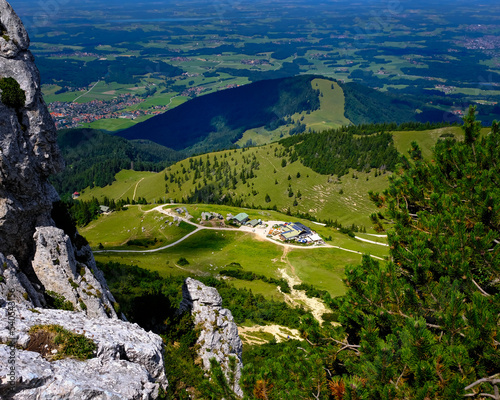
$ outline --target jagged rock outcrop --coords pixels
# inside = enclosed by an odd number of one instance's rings
[[[0,275],[3,281],[0,285],[0,300],[5,299],[27,306],[34,306],[39,307],[45,304],[45,300],[42,294],[35,289],[24,273],[20,270],[16,260],[13,256],[6,258],[0,252]]]
[[[90,247],[67,219],[58,203],[59,197],[48,181],[49,176],[63,169],[63,161],[58,149],[56,129],[42,97],[39,74],[29,49],[29,38],[20,20],[5,0],[0,0],[0,398],[17,399],[145,399],[156,398],[160,387],[166,388],[168,383],[164,371],[162,339],[157,335],[146,332],[137,325],[118,320],[113,306],[115,301],[100,270],[96,266]],[[98,347],[96,358],[84,361],[68,359],[48,361],[35,352],[23,350],[28,343],[30,326],[56,324],[76,333],[82,333],[96,342]],[[7,385],[7,377],[12,366],[8,361],[13,351],[16,356],[14,366],[14,386]],[[45,309],[53,303],[75,311]]]
[[[0,399],[4,394],[15,400],[28,399],[147,399],[157,397],[160,386],[165,389],[168,385],[163,366],[163,347],[162,340],[158,335],[145,331],[137,325],[115,319],[103,318],[87,318],[83,313],[37,308],[32,310],[18,304],[14,313],[14,330],[18,336],[17,345],[25,349],[30,339],[28,332],[33,325],[59,325],[75,333],[83,334],[97,344],[96,358],[84,361],[65,359],[50,362],[44,359],[37,352],[16,349],[16,385],[12,386],[8,385],[8,364],[0,361]],[[0,306],[0,343],[8,342],[10,335],[7,323],[8,308],[5,303]],[[7,360],[12,347],[0,344],[0,360]]]
[[[222,299],[217,290],[191,278],[187,278],[183,286],[183,299],[180,305],[180,312],[190,310],[194,318],[195,325],[201,331],[197,343],[199,346],[198,354],[203,361],[203,366],[205,370],[210,370],[210,359],[213,358],[220,364],[226,376],[227,381],[238,396],[243,397],[243,392],[239,385],[239,380],[241,376],[242,360],[242,343],[239,337],[237,328],[230,310],[222,308]],[[230,357],[234,358],[236,362],[234,373],[234,378],[231,383],[230,377],[229,362]]]
[[[8,257],[16,267],[5,274],[6,267],[0,264],[4,288],[0,288],[0,293],[4,293],[8,288],[16,288],[10,295],[31,302],[33,306],[45,305],[44,290],[53,291],[72,303],[74,308],[93,316],[104,316],[117,317],[113,307],[114,300],[104,280],[97,270],[90,248],[82,243],[76,244],[78,237],[76,231],[66,233],[56,227],[52,217],[53,203],[60,198],[48,181],[48,177],[62,169],[63,162],[57,146],[57,135],[55,127],[42,97],[39,75],[32,56],[28,49],[29,43],[28,35],[21,22],[7,2],[0,0],[0,81],[10,77],[18,84],[25,97],[24,106],[7,103],[0,92],[0,253],[4,259]]]
[[[75,309],[86,311],[89,316],[115,316],[112,303],[113,297],[109,290],[100,270],[98,270],[91,254],[84,254],[84,258],[88,263],[77,262],[76,252],[68,235],[62,230],[55,227],[37,227],[34,235],[36,250],[33,261],[33,268],[38,278],[47,291],[51,291],[63,296],[66,300],[76,305]],[[89,246],[84,246],[83,251]]]
[[[41,95],[39,74],[32,55],[28,50],[29,42],[28,35],[21,22],[7,2],[0,0],[0,72],[0,79],[13,78],[24,92],[26,99],[24,106],[17,109],[7,106],[0,100],[0,235],[2,239],[0,246],[0,253],[14,256],[23,268],[22,263],[27,265],[33,250],[33,242],[32,237],[36,226],[52,225],[51,212],[53,201],[58,199],[57,193],[47,180],[49,175],[62,170],[63,162],[56,143],[57,136],[55,127]]]

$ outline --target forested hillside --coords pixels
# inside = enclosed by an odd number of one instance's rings
[[[400,160],[400,156],[394,145],[392,135],[386,132],[377,133],[357,137],[347,129],[339,129],[317,133],[297,135],[284,139],[279,142],[291,152],[291,159],[299,158],[304,165],[321,174],[334,174],[340,177],[348,173],[351,168],[360,171],[369,171],[373,168],[384,170],[394,171],[396,163]]]
[[[183,158],[178,152],[146,140],[136,141],[129,141],[120,137],[110,135],[103,131],[88,129],[75,129],[71,130],[62,130],[58,132],[58,144],[66,163],[66,169],[61,173],[51,178],[53,184],[61,195],[66,195],[83,188],[98,186],[103,187],[114,182],[115,174],[124,169],[129,169],[153,171],[159,171],[176,161]]]
[[[351,82],[349,83],[341,84],[345,97],[345,116],[356,125],[369,123],[394,122],[398,124],[411,121],[425,122],[460,122],[459,118],[443,111],[426,105],[421,96],[417,96],[396,94],[390,92],[384,93],[366,86]]]
[[[310,83],[314,76],[307,75],[290,78],[263,81],[198,97],[167,112],[120,132],[119,135],[128,139],[147,139],[177,150],[187,149],[191,152],[202,152],[231,147],[241,136],[243,132],[249,129],[264,126],[273,129],[286,123],[285,119],[297,112],[316,110],[319,106],[319,92],[313,89]]]

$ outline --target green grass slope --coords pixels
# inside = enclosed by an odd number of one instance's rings
[[[107,249],[154,249],[174,242],[191,232],[196,228],[182,221],[178,226],[173,222],[173,218],[170,218],[156,211],[143,211],[143,206],[130,206],[128,209],[101,216],[79,231],[88,241],[91,246],[95,249],[101,245]]]
[[[207,181],[207,194],[210,195],[210,183],[218,181],[217,175],[208,175],[212,178],[199,177],[195,180],[196,171],[190,170],[190,163],[203,161],[205,165],[207,160],[213,164],[217,158],[218,163],[227,162],[232,175],[236,176],[237,183],[227,189],[227,193],[240,205],[270,208],[274,206],[284,212],[288,209],[293,213],[308,213],[322,219],[336,219],[343,224],[352,224],[370,226],[368,216],[376,210],[369,200],[367,194],[369,190],[379,191],[386,187],[388,174],[375,177],[375,172],[353,172],[339,179],[328,175],[322,175],[305,166],[299,160],[282,167],[282,158],[283,147],[279,144],[271,144],[262,147],[224,151],[190,158],[177,163],[158,173],[123,171],[116,175],[116,182],[103,188],[84,189],[81,200],[90,200],[93,196],[101,200],[105,196],[115,199],[137,199],[142,196],[151,202],[179,201],[189,198],[195,190],[200,189]],[[252,163],[259,166],[253,169],[254,178],[240,179],[241,174],[249,174]],[[290,197],[290,190],[294,193]]]
[[[299,124],[302,126],[301,130],[313,130],[318,132],[327,129],[338,128],[341,126],[350,125],[351,121],[344,116],[345,111],[344,106],[344,92],[337,82],[328,79],[320,78],[316,78],[310,82],[312,89],[319,90],[319,109],[312,111],[308,110],[293,114],[291,117],[292,123],[281,126],[279,128],[270,131],[262,127],[251,129],[244,132],[241,139],[236,142],[238,146],[243,147],[250,143],[253,145],[261,145],[276,141],[283,137],[287,137]]]
[[[290,163],[288,157],[284,157],[284,148],[279,142],[259,147],[223,151],[189,158],[173,165],[158,173],[125,170],[116,175],[116,182],[103,188],[84,189],[81,199],[90,201],[91,197],[136,200],[141,196],[152,202],[182,201],[190,198],[194,203],[193,193],[209,202],[211,195],[218,194],[211,190],[211,184],[229,179],[228,186],[221,195],[230,195],[234,205],[268,208],[276,206],[277,210],[285,212],[289,209],[293,213],[309,213],[317,218],[337,220],[344,225],[364,225],[368,230],[371,226],[368,216],[377,210],[369,200],[367,193],[371,190],[380,192],[386,188],[390,172],[382,173],[372,170],[368,172],[359,172],[351,169],[349,173],[340,177],[320,174],[303,165],[300,160]],[[424,157],[430,157],[432,148],[443,134],[453,133],[458,140],[462,137],[460,127],[449,127],[423,131],[411,131],[392,132],[395,146],[400,153],[406,154],[412,140],[417,141],[421,147]],[[222,173],[206,172],[207,160],[211,169],[217,164]],[[287,165],[282,165],[284,159]]]
[[[296,276],[302,281],[327,291],[334,296],[344,294],[344,286],[341,280],[345,265],[360,263],[362,253],[382,257],[387,256],[387,247],[363,242],[349,237],[340,233],[334,228],[323,227],[301,219],[291,217],[275,211],[251,210],[225,206],[199,204],[186,206],[190,214],[196,219],[204,211],[236,214],[241,211],[247,212],[251,217],[260,218],[264,220],[293,221],[303,222],[324,237],[332,237],[328,243],[338,248],[320,248],[316,247],[294,248],[286,248],[276,243],[267,241],[249,232],[242,232],[235,229],[230,231],[202,230],[174,246],[154,252],[136,253],[118,253],[96,252],[95,256],[98,261],[105,262],[111,261],[134,264],[158,272],[163,276],[198,276],[217,275],[231,263],[239,263],[244,271],[248,271],[271,278],[281,279],[283,269]],[[165,227],[166,216],[148,206],[132,206],[128,210],[101,217],[80,231],[89,241],[94,250],[101,242],[105,249],[119,248],[123,250],[136,250],[142,248],[123,245],[132,238],[141,241],[165,235],[164,243],[170,243],[189,232],[189,228],[184,224],[174,230],[174,226]],[[237,279],[232,281],[238,286],[253,290],[270,297],[281,297],[275,284],[271,284],[260,281],[245,281]],[[178,263],[180,258],[185,258],[188,263]],[[148,250],[159,246],[151,245]]]

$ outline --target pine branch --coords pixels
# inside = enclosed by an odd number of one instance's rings
[[[500,378],[496,377],[500,374],[496,374],[486,378],[482,378],[476,381],[464,388],[464,390],[469,390],[478,385],[482,383],[489,383],[495,385],[500,384]]]
[[[489,294],[476,283],[474,279],[472,279],[472,283],[477,287],[483,296],[488,297],[491,295]]]
[[[342,351],[347,349],[352,350],[358,355],[360,355],[361,354],[359,350],[357,349],[361,347],[362,346],[358,345],[349,344],[347,341],[345,342],[340,341],[333,338],[325,338],[325,340],[329,340],[333,341],[338,344],[339,344],[343,347],[336,352],[336,355]]]
[[[465,394],[464,397],[473,397],[480,396],[492,398],[496,400],[500,400],[500,393],[497,385],[500,384],[500,378],[498,378],[499,373],[494,375],[486,378],[482,378],[474,382],[465,388],[464,389],[465,391],[470,390],[474,387],[480,384],[485,383],[490,383],[494,388],[494,394],[484,393],[473,393]]]
[[[399,383],[399,382],[403,376],[405,372],[406,368],[406,365],[405,365],[401,374],[398,378],[395,384],[396,389],[397,388]]]

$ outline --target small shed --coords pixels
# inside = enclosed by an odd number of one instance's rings
[[[240,213],[234,217],[233,220],[240,224],[245,224],[249,219],[249,218],[248,214],[244,213]]]
[[[103,213],[108,213],[110,210],[111,209],[107,206],[101,205],[100,208],[100,212]]]
[[[255,227],[258,225],[259,225],[263,222],[259,219],[253,219],[249,221],[245,224],[254,228]]]
[[[318,242],[322,241],[322,238],[316,233],[314,233],[309,236],[310,240],[314,242]]]

